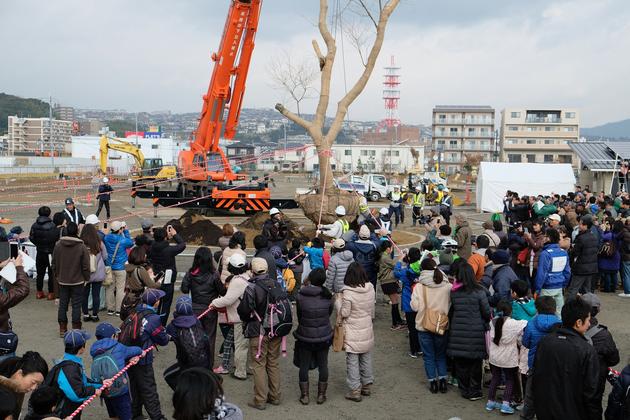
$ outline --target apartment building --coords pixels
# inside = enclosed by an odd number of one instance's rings
[[[513,108],[507,108],[502,111],[501,145],[502,149],[502,160],[508,162],[545,163],[570,163],[576,168],[578,164],[577,154],[569,147],[569,142],[577,142],[579,138],[579,113],[577,109],[567,108],[535,108],[531,109]]]
[[[70,121],[75,121],[75,111],[73,107],[65,106],[61,106],[57,105],[54,109],[54,114],[59,120]]]
[[[20,118],[16,116],[8,116],[8,149],[10,155],[16,154],[33,155],[49,153],[53,150],[60,154],[65,152],[66,146],[70,144],[73,126],[72,121],[68,121],[52,119],[52,134],[51,131],[51,120],[48,118]]]
[[[495,133],[495,110],[489,106],[438,105],[433,109],[432,122],[433,149],[443,171],[448,174],[452,174],[462,171],[468,157],[474,156],[479,157],[484,161],[492,161],[497,148]]]

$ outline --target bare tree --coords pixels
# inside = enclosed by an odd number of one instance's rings
[[[296,60],[292,58],[288,52],[284,51],[282,56],[278,56],[272,59],[268,69],[271,78],[273,82],[274,87],[286,91],[295,103],[297,115],[301,117],[301,112],[300,105],[303,100],[309,98],[313,98],[317,92],[313,85],[317,76],[317,68],[313,64],[305,58]]]
[[[391,16],[401,0],[348,0],[347,8],[355,10],[369,19],[374,28],[373,41],[363,62],[363,69],[360,75],[348,91],[337,103],[337,109],[328,131],[324,133],[324,126],[331,97],[331,83],[332,73],[337,51],[337,47],[335,38],[330,31],[327,21],[329,12],[328,0],[320,0],[320,6],[318,22],[319,32],[325,44],[325,54],[316,40],[312,40],[312,45],[319,64],[320,71],[320,81],[319,98],[314,118],[310,121],[289,110],[282,104],[278,103],[275,108],[283,115],[306,130],[312,139],[318,153],[320,177],[320,186],[319,191],[322,197],[305,197],[328,209],[334,204],[327,200],[327,196],[335,192],[331,163],[331,147],[340,131],[349,107],[363,91],[373,71],[383,44],[386,28]],[[306,207],[303,206],[307,216],[313,219]],[[358,38],[362,44],[364,41],[363,36]]]

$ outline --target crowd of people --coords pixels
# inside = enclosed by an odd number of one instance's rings
[[[473,401],[484,398],[483,386],[488,386],[485,410],[511,414],[518,412],[523,419],[601,419],[605,412],[607,420],[629,418],[630,365],[617,376],[608,372],[621,361],[612,333],[596,319],[603,309],[598,294],[616,292],[620,272],[624,289],[620,296],[630,297],[630,227],[624,222],[630,211],[630,199],[625,192],[613,197],[578,189],[565,195],[529,197],[507,192],[503,217],[494,214],[476,237],[465,216],[457,214],[451,227],[450,208],[434,208],[424,223],[427,233],[420,246],[402,249],[391,239],[391,216],[399,213],[396,206],[373,213],[362,204],[358,215],[348,215],[344,206],[337,207],[335,223],[318,226],[317,235],[306,243],[291,238],[284,214],[272,208],[260,234],[253,238],[253,257],[247,256],[247,237],[230,224],[225,225],[218,252],[199,246],[179,288],[182,294],[173,305],[177,275],[176,258],[187,246],[172,224],[154,228],[149,221],[142,221],[142,233],[133,239],[125,223],[115,220],[102,230],[96,214],[84,218],[69,198],[64,211],[51,216],[50,207],[41,207],[29,236],[37,248],[37,299],[58,299],[59,333],[63,340],[63,357],[50,366],[36,351],[16,356],[16,349],[0,341],[0,418],[20,418],[24,395],[32,391],[25,418],[67,417],[94,394],[104,399],[110,418],[142,419],[143,408],[151,419],[165,419],[152,362],[156,348],[173,343],[177,359],[162,374],[173,391],[174,419],[242,419],[241,409],[225,401],[221,379],[226,375],[246,382],[251,374],[254,394],[247,405],[260,411],[282,403],[280,361],[293,335],[293,363],[297,369],[299,403],[325,404],[331,373],[328,368],[329,351],[345,352],[347,400],[359,402],[377,392],[392,392],[377,389],[378,366],[373,366],[377,293],[390,303],[392,331],[407,332],[410,359],[422,359],[429,393],[444,394],[456,386],[462,398]],[[29,295],[28,279],[19,256],[13,261],[18,275],[15,284],[4,283],[0,299],[0,340],[13,333],[8,310]],[[96,322],[96,340],[86,352],[91,337],[82,327],[84,322]],[[316,393],[311,393],[309,370],[318,370]],[[615,383],[607,404],[603,401],[606,379]],[[84,371],[83,358],[92,357],[91,373]],[[48,273],[48,294],[43,293],[44,273]],[[107,323],[99,320],[100,309],[107,310]],[[114,377],[128,363],[131,367],[123,376]],[[71,329],[68,325],[68,305],[71,309]]]

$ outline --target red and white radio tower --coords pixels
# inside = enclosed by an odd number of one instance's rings
[[[379,125],[379,129],[384,128],[388,129],[400,125],[400,120],[398,117],[398,105],[400,98],[400,67],[395,66],[395,60],[392,54],[390,65],[384,68],[385,72],[383,86],[383,97],[385,105],[386,117]]]

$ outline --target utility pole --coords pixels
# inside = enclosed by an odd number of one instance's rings
[[[136,146],[137,148],[139,144],[138,133],[138,112],[136,112],[135,117],[135,132]]]
[[[51,149],[51,161],[53,173],[55,172],[55,163],[54,159],[55,153],[55,148],[53,135],[52,116],[53,118],[52,101],[52,97],[50,94],[49,99],[49,138]]]

